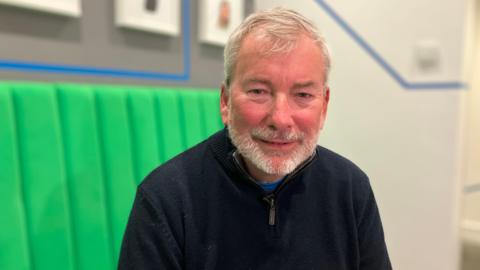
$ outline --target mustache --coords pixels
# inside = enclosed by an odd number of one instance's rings
[[[297,132],[290,130],[284,131],[272,130],[271,128],[263,127],[259,127],[257,128],[253,128],[250,132],[252,137],[254,137],[263,140],[273,140],[290,141],[303,140],[305,137],[305,133],[301,132]]]

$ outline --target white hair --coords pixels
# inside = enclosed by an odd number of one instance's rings
[[[237,58],[243,41],[248,34],[254,34],[257,40],[263,41],[269,46],[265,48],[265,53],[285,53],[291,51],[296,45],[297,41],[302,35],[306,35],[316,42],[322,52],[324,63],[324,68],[323,72],[325,84],[327,83],[331,60],[329,50],[323,36],[311,21],[295,11],[278,7],[271,9],[254,13],[247,17],[234,31],[230,36],[224,50],[224,83],[228,91],[232,81]]]

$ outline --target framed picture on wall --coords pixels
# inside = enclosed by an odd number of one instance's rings
[[[206,43],[223,46],[226,42],[230,34],[234,29],[234,28],[240,24],[244,16],[244,0],[200,0],[200,6],[199,13],[200,11],[199,37],[200,41]]]
[[[81,7],[80,0],[0,0],[0,4],[4,4],[8,5],[21,7],[36,10],[43,11],[56,14],[64,15],[74,17],[81,17]]]
[[[177,36],[180,34],[180,10],[181,0],[116,0],[116,25],[122,27],[130,28],[145,31]]]

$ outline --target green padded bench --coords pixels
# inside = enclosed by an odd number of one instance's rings
[[[0,269],[70,270],[115,269],[124,230],[137,185],[153,168],[187,148],[194,145],[223,127],[219,114],[219,92],[211,89],[180,89],[69,84],[47,84],[12,82],[2,82],[0,89]]]

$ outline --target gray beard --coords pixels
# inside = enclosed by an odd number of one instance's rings
[[[248,133],[244,134],[240,134],[233,123],[233,121],[229,121],[228,127],[229,135],[233,144],[237,149],[243,158],[247,159],[260,170],[267,174],[276,175],[287,175],[293,171],[302,163],[313,154],[318,136],[318,132],[313,138],[307,138],[304,133],[286,132],[281,132],[272,130],[267,127],[263,128],[254,128]],[[266,153],[259,146],[251,137],[267,140],[277,139],[284,140],[293,140],[304,141],[300,146],[288,153],[277,151],[273,151]],[[282,160],[275,160],[275,157],[283,157],[285,158]]]

